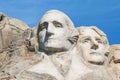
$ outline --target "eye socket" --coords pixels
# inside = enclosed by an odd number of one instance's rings
[[[61,28],[64,26],[62,24],[56,21],[53,21],[53,24],[56,26],[54,27]]]
[[[46,22],[42,22],[44,23],[40,24],[40,28],[41,30],[47,27],[48,25],[48,23]]]
[[[82,40],[82,43],[86,43],[92,40],[90,38],[86,38]]]
[[[96,40],[97,42],[102,44],[103,42],[104,41],[98,38],[96,38]]]

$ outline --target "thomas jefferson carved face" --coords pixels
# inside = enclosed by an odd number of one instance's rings
[[[84,59],[85,60],[90,63],[94,64],[98,64],[99,65],[103,64],[106,59],[105,57],[106,49],[105,51],[106,45],[105,47],[106,43],[105,45],[103,39],[95,30],[88,28],[86,28],[82,30],[79,40],[79,43],[77,44],[81,45],[79,47],[81,51],[81,53]]]
[[[57,51],[68,50],[70,48],[71,44],[68,40],[68,39],[70,36],[71,32],[70,28],[72,27],[73,29],[73,25],[71,26],[72,23],[68,17],[67,18],[65,14],[61,12],[56,10],[51,10],[53,11],[48,11],[42,18],[39,24],[40,24],[39,27],[38,33],[39,41],[40,48],[42,48],[48,51]]]

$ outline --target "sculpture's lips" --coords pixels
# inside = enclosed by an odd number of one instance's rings
[[[120,59],[117,59],[113,61],[116,63],[120,63]]]
[[[44,49],[50,52],[57,52],[66,51],[64,49],[51,47],[47,47]]]
[[[96,52],[92,52],[89,54],[93,54],[100,55],[100,53]]]

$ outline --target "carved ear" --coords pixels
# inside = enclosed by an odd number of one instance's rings
[[[72,44],[77,43],[79,36],[78,30],[76,29],[72,29],[72,30],[69,36],[71,37],[68,37],[69,42]]]
[[[69,42],[72,44],[77,43],[78,37],[78,35],[68,38]]]
[[[35,46],[33,45],[32,44],[30,40],[26,39],[25,42],[24,42],[29,51],[34,52],[35,50]]]

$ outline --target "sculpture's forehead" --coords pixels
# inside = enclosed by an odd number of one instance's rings
[[[41,24],[43,22],[48,22],[57,21],[63,23],[65,23],[65,19],[64,21],[65,17],[64,15],[59,13],[60,14],[56,13],[48,13],[44,15],[41,20]]]
[[[117,54],[119,54],[120,56],[120,49],[115,49],[114,51],[114,55]]]
[[[84,28],[81,32],[82,35],[84,36],[88,36],[95,37],[95,36],[99,37],[101,36],[92,29],[88,28],[85,29]]]

